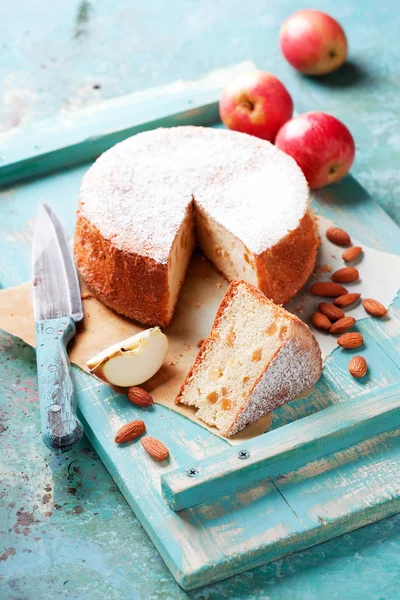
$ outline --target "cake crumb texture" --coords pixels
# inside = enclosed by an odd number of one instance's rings
[[[197,416],[209,425],[218,428],[227,438],[286,402],[291,400],[314,385],[321,375],[322,365],[320,349],[310,329],[296,317],[269,301],[258,289],[244,281],[234,281],[230,285],[223,299],[210,333],[201,348],[195,362],[182,387],[175,402],[197,407]]]

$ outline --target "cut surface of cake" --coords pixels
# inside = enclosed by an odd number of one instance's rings
[[[222,435],[229,437],[240,431],[247,425],[257,420],[312,387],[322,375],[322,360],[319,346],[309,327],[295,316],[268,300],[256,287],[242,280],[236,280],[231,283],[221,303],[209,335],[202,345],[175,402],[198,408],[197,416],[206,423],[219,429]]]
[[[294,160],[267,142],[242,133],[199,127],[174,127],[141,133],[118,144],[105,153],[92,165],[82,181],[75,236],[75,254],[77,265],[90,289],[103,302],[118,312],[147,324],[165,326],[170,323],[193,249],[197,242],[205,255],[228,280],[241,278],[255,285],[275,302],[282,303],[293,297],[306,281],[314,269],[318,240],[314,219],[309,207],[309,192],[305,178]]]

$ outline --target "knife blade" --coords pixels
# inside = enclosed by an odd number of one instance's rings
[[[81,439],[83,432],[82,426],[76,415],[76,400],[70,364],[66,348],[76,331],[75,323],[83,318],[83,312],[78,277],[67,236],[61,223],[53,211],[45,204],[40,207],[34,228],[32,260],[33,274],[33,298],[36,338],[36,350],[42,433],[43,442],[50,448],[65,450],[69,448]]]

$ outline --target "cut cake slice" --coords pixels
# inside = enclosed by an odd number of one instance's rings
[[[209,335],[202,345],[196,359],[183,384],[175,402],[196,407],[198,417],[209,425],[214,426],[226,437],[230,437],[258,419],[312,387],[321,376],[322,364],[320,348],[308,326],[295,316],[268,300],[256,287],[242,280],[235,280],[230,285],[221,303]]]

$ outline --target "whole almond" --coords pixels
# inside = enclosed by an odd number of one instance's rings
[[[127,396],[129,401],[138,406],[146,407],[153,404],[153,399],[151,395],[146,391],[138,387],[134,386],[127,389]]]
[[[347,289],[338,283],[328,282],[318,282],[311,285],[310,291],[313,295],[333,297],[342,295],[347,294]]]
[[[322,313],[320,312],[315,312],[312,316],[312,322],[314,326],[318,329],[323,330],[329,330],[331,327],[331,323],[328,317]]]
[[[326,236],[328,240],[337,245],[342,246],[350,246],[351,242],[350,236],[343,229],[336,227],[330,227],[326,232]]]
[[[370,298],[367,298],[363,300],[363,306],[367,313],[368,313],[373,316],[378,317],[382,317],[386,315],[387,313],[387,309],[379,302],[375,300]]]
[[[145,423],[141,420],[135,420],[125,425],[120,429],[115,437],[115,442],[119,444],[121,443],[125,443],[132,440],[137,438],[145,432],[146,428]]]
[[[347,293],[343,295],[336,298],[334,299],[333,303],[336,307],[343,308],[347,307],[354,303],[360,298],[361,294],[357,293]]]
[[[344,317],[345,313],[339,308],[330,303],[326,302],[320,302],[318,306],[319,310],[322,314],[326,315],[330,321],[335,321]]]
[[[366,362],[365,358],[359,355],[355,355],[349,362],[348,369],[351,375],[356,378],[360,378],[364,377],[367,372],[368,368],[367,362]]]
[[[358,332],[350,332],[344,334],[337,339],[337,344],[346,349],[353,349],[358,347],[363,344],[363,339],[362,335]]]
[[[144,436],[140,441],[143,446],[148,453],[157,461],[162,461],[166,460],[169,456],[169,452],[167,447],[161,442],[157,439],[153,437],[149,436]]]
[[[332,281],[340,283],[347,283],[357,281],[359,278],[359,273],[357,269],[353,267],[344,267],[334,272],[331,277]]]
[[[349,262],[355,260],[360,255],[362,251],[362,247],[356,246],[352,246],[344,251],[342,255],[342,257],[345,262]]]
[[[329,331],[331,333],[343,333],[347,331],[349,329],[355,324],[356,320],[352,317],[347,316],[342,318],[338,320],[333,324],[332,325]]]

